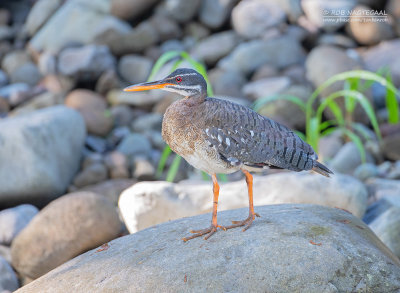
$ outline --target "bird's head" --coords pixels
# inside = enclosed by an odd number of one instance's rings
[[[165,78],[161,80],[150,82],[142,83],[130,86],[124,89],[124,91],[141,91],[155,89],[161,89],[172,92],[175,92],[181,95],[190,97],[191,96],[205,96],[207,91],[207,85],[205,80],[202,75],[193,69],[182,68],[176,70],[169,75]]]

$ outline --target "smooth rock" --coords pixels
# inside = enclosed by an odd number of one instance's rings
[[[0,211],[0,244],[10,245],[13,240],[25,227],[33,218],[38,212],[38,209],[32,205],[24,204],[13,208],[7,209]]]
[[[118,146],[117,149],[120,152],[129,157],[135,156],[139,155],[148,156],[150,151],[151,151],[151,145],[149,141],[144,135],[137,133],[132,133],[124,137],[124,138]]]
[[[81,115],[76,111],[63,106],[56,106],[35,111],[31,114],[0,120],[0,187],[0,206],[11,206],[20,203],[44,203],[62,194],[66,189],[79,167],[80,158],[86,132],[84,122]]]
[[[375,164],[369,163],[365,163],[360,165],[354,170],[354,176],[360,180],[363,181],[367,180],[369,178],[373,177],[377,177],[379,174],[379,170]]]
[[[308,55],[305,63],[306,71],[306,75],[309,81],[317,88],[332,76],[347,71],[361,69],[361,64],[359,60],[352,58],[348,51],[332,46],[317,46]],[[343,90],[344,82],[337,82],[323,90],[321,96],[326,97],[336,91]],[[368,120],[367,116],[362,108],[358,104],[353,114],[353,119],[356,121],[367,122]],[[328,109],[323,112],[330,119],[335,119],[333,113]],[[344,109],[344,101],[341,99],[336,100],[341,109]]]
[[[154,180],[156,171],[154,167],[147,159],[138,157],[134,160],[133,167],[132,177],[136,178],[139,182],[140,181]]]
[[[1,88],[7,85],[9,80],[8,76],[7,75],[4,71],[0,69],[0,88]]]
[[[10,74],[10,81],[13,83],[24,83],[29,85],[32,86],[36,85],[40,80],[42,77],[39,71],[39,70],[35,64],[31,62],[28,62],[19,67],[14,71]]]
[[[306,123],[306,116],[299,106],[289,101],[283,99],[279,99],[263,106],[257,111],[258,113],[276,121],[280,122],[292,129],[303,129]],[[288,95],[295,96],[302,100],[304,103],[308,100],[312,93],[311,87],[306,85],[291,85],[279,92],[283,95]]]
[[[76,89],[68,94],[68,95],[65,99],[65,105],[71,108],[75,109],[81,113],[85,121],[87,128],[88,132],[96,135],[103,136],[109,133],[113,125],[113,121],[111,115],[107,114],[106,110],[107,108],[107,103],[104,98],[96,93],[89,90],[83,89]]]
[[[114,121],[114,124],[118,127],[129,126],[132,121],[134,117],[134,115],[132,110],[129,106],[125,105],[117,105],[112,107],[110,111]]]
[[[73,283],[74,292],[107,292],[111,291],[126,292],[270,292],[350,292],[357,288],[366,292],[389,292],[397,290],[400,285],[400,261],[370,230],[362,221],[341,210],[312,205],[277,205],[259,207],[259,212],[262,216],[244,234],[238,229],[220,231],[205,242],[201,237],[185,243],[180,238],[187,235],[189,229],[208,225],[210,215],[187,218],[153,227],[135,234],[122,237],[74,259],[24,287],[17,292],[41,293],[70,290]],[[231,219],[243,218],[247,213],[247,209],[219,213],[219,224],[229,224]]]
[[[13,292],[19,288],[18,280],[16,275],[11,266],[1,255],[0,258],[0,292],[5,292],[5,293],[9,292]]]
[[[337,153],[331,162],[330,165],[334,171],[346,174],[353,174],[354,170],[362,163],[361,154],[354,142],[349,142],[343,145],[343,146]],[[366,150],[366,158],[368,162],[374,161],[371,156]]]
[[[127,20],[131,20],[141,16],[144,13],[156,4],[160,0],[111,0],[111,13],[115,16],[121,19]]]
[[[114,57],[106,46],[88,45],[87,46],[75,48],[67,48],[60,53],[58,64],[58,69],[60,73],[69,76],[73,76],[79,79],[97,80],[104,71],[115,68],[116,61]]]
[[[59,94],[57,94],[50,92],[45,92],[43,93],[35,96],[28,101],[23,103],[24,104],[20,105],[12,111],[12,113],[17,115],[29,113],[39,109],[45,108],[57,105],[63,103],[63,96]]]
[[[394,180],[379,178],[368,178],[370,179],[366,180],[366,185],[368,189],[369,193],[370,201],[375,201],[385,196],[391,195],[400,197],[400,181],[398,180]]]
[[[375,219],[369,226],[385,245],[387,245],[395,255],[400,256],[400,206],[393,206],[387,210]]]
[[[11,263],[12,259],[11,261],[11,248],[9,246],[1,245],[0,243],[0,256],[4,258],[8,263]]]
[[[166,11],[169,15],[171,17],[179,22],[183,23],[188,21],[191,20],[199,9],[201,2],[201,0],[194,0],[190,1],[182,0],[166,0],[165,3],[165,9]]]
[[[376,22],[377,18],[369,16],[359,17],[363,11],[370,11],[372,8],[362,5],[358,5],[353,8],[353,14],[357,21],[354,20],[349,22],[347,26],[348,30],[355,40],[359,43],[363,45],[372,45],[377,44],[381,41],[391,39],[395,37],[395,33],[387,17],[387,21],[382,21]],[[382,17],[380,20],[384,20]],[[353,17],[349,18],[352,20]]]
[[[337,130],[325,136],[320,138],[318,146],[318,154],[321,160],[322,159],[332,159],[339,151],[342,147],[344,143],[343,140],[343,135],[341,131]]]
[[[2,59],[1,64],[1,68],[9,75],[10,75],[20,67],[25,64],[32,62],[30,57],[29,55],[26,51],[20,50],[13,50],[5,55]]]
[[[232,31],[226,31],[224,32],[216,33],[198,42],[192,52],[194,57],[204,61],[207,64],[212,65],[214,64],[223,57],[227,55],[236,47],[240,40],[236,33]]]
[[[151,71],[154,62],[150,59],[139,55],[132,54],[130,55],[126,55],[120,58],[118,65],[118,71],[122,78],[130,83],[134,84],[144,82],[146,81]]]
[[[177,184],[165,182],[141,182],[126,190],[122,193],[119,202],[119,207],[128,230],[132,233],[150,226],[170,220],[212,211],[212,183],[202,181],[198,182],[188,181]],[[361,218],[366,210],[368,193],[364,185],[353,177],[339,174],[328,179],[318,175],[310,174],[282,173],[271,175],[254,177],[254,205],[259,205],[285,203],[310,203],[346,209]],[[245,180],[235,182],[221,183],[218,210],[224,210],[248,206],[248,200]]]
[[[40,0],[35,3],[30,11],[28,16],[26,20],[25,27],[29,35],[32,36],[34,35],[56,11],[62,4],[62,0]]]
[[[143,133],[150,130],[157,130],[161,132],[162,121],[163,117],[161,114],[157,113],[151,113],[140,116],[132,122],[131,127],[132,125],[132,130],[136,132]]]
[[[110,178],[114,179],[121,178],[129,178],[129,168],[128,170],[129,164],[128,159],[124,154],[117,151],[113,151],[105,156],[105,164],[108,169],[110,176]]]
[[[387,158],[391,160],[400,160],[400,132],[398,132],[398,133],[384,137],[382,145],[382,149],[383,155]]]
[[[242,73],[236,70],[226,70],[218,68],[213,68],[215,69],[210,70],[208,74],[214,93],[214,95],[223,96],[242,97],[242,88],[246,82],[246,79]]]
[[[104,181],[108,178],[107,173],[107,169],[104,165],[100,163],[96,163],[96,164],[89,165],[88,167],[83,169],[82,171],[77,174],[73,182],[74,185],[79,188],[89,185],[95,184]]]
[[[107,92],[113,89],[119,89],[122,87],[122,83],[119,78],[115,70],[107,70],[101,74],[97,82],[95,87],[95,91],[104,96],[108,93]]]
[[[205,25],[210,28],[215,29],[220,28],[228,19],[230,15],[233,6],[239,1],[235,0],[203,0],[200,8],[199,17],[200,21]]]
[[[265,64],[269,64],[280,69],[291,65],[301,63],[304,59],[305,55],[300,43],[286,36],[279,37],[267,40],[254,40],[239,44],[229,55],[218,62],[218,66],[227,70],[235,69],[247,75],[253,72]]]
[[[88,149],[97,153],[104,153],[107,149],[108,147],[106,139],[102,137],[88,134],[85,140],[85,145]]]
[[[400,87],[400,59],[396,57],[398,52],[400,51],[400,42],[399,38],[394,40],[381,42],[380,44],[369,48],[363,52],[361,54],[366,69],[374,72],[378,71],[381,67],[386,66],[390,70],[393,83],[398,87]]]
[[[126,189],[130,187],[136,183],[137,181],[133,179],[109,179],[111,180],[104,181],[97,184],[86,186],[79,190],[80,191],[87,191],[102,195],[107,198],[116,206],[118,205],[118,200],[121,193]]]
[[[121,223],[117,213],[112,203],[104,197],[90,192],[79,192],[66,195],[52,202],[43,209],[17,237],[12,244],[12,263],[14,268],[23,276],[31,278],[37,278],[70,259],[88,250],[100,245],[117,237],[121,230]]]
[[[338,30],[347,23],[344,21],[330,21],[330,16],[334,16],[343,11],[345,13],[352,10],[357,3],[357,0],[334,0],[330,1],[318,0],[302,0],[301,3],[302,8],[308,20],[317,28],[321,28],[326,31],[331,32]]]
[[[38,68],[41,74],[46,75],[52,75],[57,74],[57,60],[55,55],[48,52],[44,52],[39,56],[38,63]]]
[[[98,30],[102,23],[107,22],[109,18],[115,18],[107,13],[111,10],[109,0],[85,1],[76,0],[74,1],[66,1],[39,30],[32,38],[29,42],[28,46],[30,50],[37,52],[48,51],[52,53],[57,53],[63,48],[72,43],[85,44],[89,44],[93,42],[98,34]]]
[[[24,83],[13,83],[15,84],[10,84],[0,88],[0,96],[9,99],[7,100],[11,100],[13,96],[16,96],[20,94],[26,93],[31,90],[31,88],[28,84]]]
[[[160,41],[166,41],[175,39],[179,39],[181,38],[183,34],[181,26],[174,19],[162,14],[154,14],[153,16],[149,18],[149,22],[153,28],[157,31],[159,38]]]
[[[400,197],[399,195],[395,195],[391,194],[393,195],[387,195],[383,196],[378,200],[369,205],[365,214],[363,218],[364,223],[369,224],[379,217],[385,212],[391,208],[393,207],[398,208],[400,208]]]
[[[243,92],[245,96],[254,100],[274,95],[281,93],[284,89],[288,88],[290,84],[290,78],[283,76],[281,77],[277,77],[265,78],[250,82],[246,84],[243,88]]]
[[[162,91],[142,92],[125,92],[120,89],[110,90],[107,94],[107,100],[110,104],[115,105],[120,105],[122,104],[135,106],[140,107],[147,107],[155,104],[163,99],[164,95]]]
[[[262,37],[268,29],[277,26],[284,21],[286,17],[285,12],[280,6],[275,4],[270,1],[258,0],[248,0],[239,2],[232,11],[232,25],[236,32],[240,35],[247,38],[253,38]]]

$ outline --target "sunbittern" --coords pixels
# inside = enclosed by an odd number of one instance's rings
[[[215,233],[218,227],[224,230],[244,226],[243,232],[249,228],[256,216],[253,205],[253,178],[249,172],[267,168],[289,169],[295,171],[311,170],[328,177],[332,172],[325,166],[317,161],[318,157],[310,145],[301,140],[294,132],[282,125],[257,113],[250,109],[241,105],[221,99],[207,97],[207,84],[201,74],[191,69],[178,69],[162,80],[129,86],[123,91],[140,91],[154,89],[160,89],[178,93],[185,97],[171,104],[165,113],[162,125],[162,134],[163,138],[173,151],[182,156],[189,164],[211,175],[213,183],[213,190],[214,196],[211,226],[202,230],[190,231],[193,235],[182,239],[186,241],[204,235],[206,240]],[[240,170],[245,174],[248,189],[249,207],[249,215],[244,221],[232,221],[232,226],[220,226],[217,222],[217,210],[219,190],[216,174],[221,173],[229,174]]]

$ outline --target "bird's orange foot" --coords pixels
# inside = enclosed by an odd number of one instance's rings
[[[226,228],[222,226],[218,225],[214,226],[215,225],[212,225],[208,228],[207,228],[199,230],[192,230],[189,232],[195,234],[188,237],[183,238],[181,239],[185,242],[192,239],[205,235],[207,235],[203,238],[206,240],[212,236],[216,231],[217,233],[217,228],[222,228],[220,229],[226,230]]]
[[[227,230],[228,229],[230,229],[235,228],[243,226],[245,227],[242,230],[243,232],[247,230],[250,227],[256,216],[259,217],[260,217],[260,215],[256,213],[252,214],[250,214],[245,220],[239,221],[232,221],[232,223],[233,225],[223,227]]]

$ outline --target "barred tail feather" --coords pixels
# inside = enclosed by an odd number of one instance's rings
[[[319,161],[314,161],[314,165],[312,169],[314,171],[324,176],[329,177],[330,177],[330,174],[334,174],[333,172],[324,165],[318,162]]]

